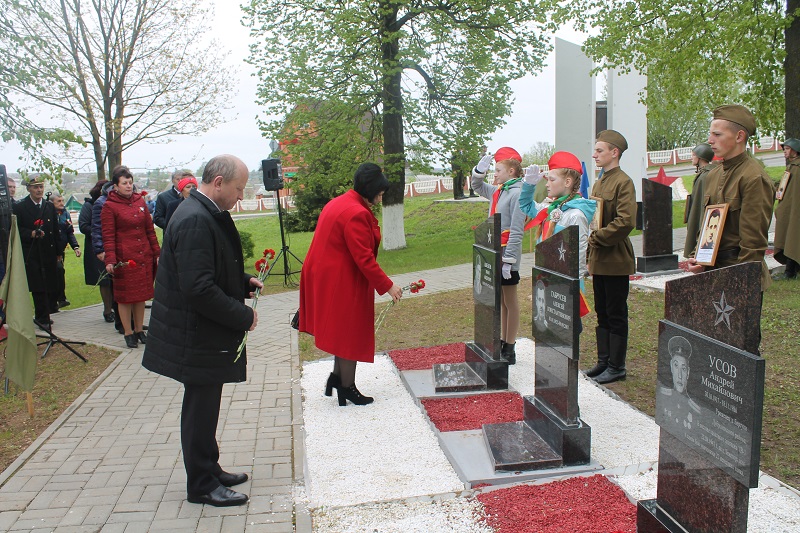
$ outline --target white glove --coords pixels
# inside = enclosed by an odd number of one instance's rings
[[[481,174],[485,174],[488,170],[491,164],[493,157],[494,156],[490,154],[486,154],[488,155],[483,156],[476,166],[476,171]]]
[[[525,169],[525,173],[523,178],[526,184],[535,185],[541,180],[542,176],[538,165],[535,164],[530,166]]]
[[[511,271],[512,265],[508,263],[504,263],[502,266],[502,277],[505,279],[511,279]]]

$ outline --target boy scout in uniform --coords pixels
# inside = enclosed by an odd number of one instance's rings
[[[728,210],[719,243],[719,250],[713,267],[698,265],[693,257],[689,259],[689,269],[692,273],[758,260],[762,265],[761,287],[763,291],[772,283],[764,257],[768,244],[768,231],[771,220],[774,195],[773,183],[759,163],[746,152],[748,138],[756,132],[756,120],[748,109],[740,105],[724,105],[714,109],[708,141],[715,155],[724,161],[709,172],[706,179],[703,206],[728,203]]]
[[[589,236],[587,255],[588,270],[592,275],[598,324],[596,331],[598,363],[585,374],[599,383],[608,383],[623,379],[626,375],[625,365],[628,334],[628,314],[627,299],[629,291],[629,275],[635,272],[633,247],[628,236],[635,226],[637,208],[635,188],[631,179],[619,166],[619,159],[628,146],[624,136],[613,130],[604,130],[598,134],[593,156],[598,167],[603,167],[603,176],[593,185],[592,196],[602,198],[602,212],[601,227],[595,229]]]
[[[787,162],[786,171],[788,179],[784,190],[778,190],[777,197],[779,202],[775,211],[776,221],[774,246],[775,250],[774,259],[786,265],[785,274],[788,279],[796,279],[800,265],[800,212],[800,140],[793,138],[788,138],[782,145]]]
[[[708,143],[699,143],[692,151],[692,161],[696,168],[696,175],[694,180],[691,194],[687,202],[689,202],[688,211],[686,222],[686,236],[684,252],[684,257],[690,257],[696,247],[704,212],[703,202],[706,177],[709,171],[713,168],[711,162],[715,154]]]

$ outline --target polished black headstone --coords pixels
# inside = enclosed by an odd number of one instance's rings
[[[535,396],[524,398],[524,425],[545,442],[559,455],[561,467],[586,464],[590,462],[590,427],[579,420],[578,383],[580,288],[578,261],[579,243],[577,226],[569,226],[536,246],[533,274],[533,335],[535,342]],[[491,452],[502,453],[502,457],[494,456],[495,464],[526,465],[530,469],[548,468],[553,466],[548,455],[536,460],[540,450],[521,441],[512,443],[493,441],[504,435],[498,428],[492,428],[493,434],[484,433]],[[527,434],[515,426],[508,432],[521,438]]]
[[[747,529],[749,487],[757,487],[764,388],[764,360],[757,356],[761,300],[760,287],[760,263],[746,263],[674,280],[666,283],[666,319],[659,324],[659,351],[656,420],[661,429],[657,499],[639,503],[637,514],[638,532],[682,531],[725,532],[744,533]]]
[[[510,423],[487,424],[483,425],[484,441],[489,449],[495,471],[505,471],[534,470],[558,467],[562,464],[561,456],[543,439],[524,422],[508,422]]]
[[[508,388],[508,363],[501,355],[500,333],[501,329],[500,305],[501,297],[501,273],[502,255],[500,214],[495,214],[474,229],[475,244],[473,246],[473,293],[474,315],[474,341],[465,344],[465,364],[433,365],[435,392],[455,392],[485,389],[500,390]]]
[[[673,253],[672,216],[672,188],[648,179],[642,179],[642,200],[643,257],[637,257],[637,271],[645,273],[666,270],[673,270],[678,268],[678,256]]]

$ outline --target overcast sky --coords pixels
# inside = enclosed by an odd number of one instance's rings
[[[234,106],[228,113],[229,121],[204,135],[195,137],[177,136],[168,144],[139,143],[125,152],[123,162],[135,170],[161,168],[185,167],[195,170],[205,161],[218,154],[231,153],[242,158],[251,169],[259,168],[261,160],[269,155],[269,140],[262,137],[256,123],[259,107],[255,104],[256,80],[251,74],[253,69],[243,61],[248,53],[248,32],[240,25],[241,13],[238,8],[233,9],[229,0],[208,0],[215,8],[215,35],[226,36],[222,44],[230,49],[230,60],[239,64],[239,82],[238,93],[233,100]],[[553,143],[555,136],[554,125],[555,87],[554,54],[551,54],[543,71],[535,76],[529,75],[513,83],[515,98],[511,116],[507,118],[507,125],[493,135],[488,147],[491,152],[502,146],[512,146],[522,154],[537,142],[542,141]],[[18,159],[23,153],[17,144],[0,142],[0,162],[13,172],[23,164]],[[582,36],[571,31],[558,32],[559,37],[578,43],[582,43]],[[91,173],[94,169],[93,163],[79,170]]]

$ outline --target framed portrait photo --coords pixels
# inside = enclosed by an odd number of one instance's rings
[[[590,230],[597,230],[602,228],[603,206],[603,199],[599,197],[595,196],[590,196],[590,199],[595,201],[597,206],[592,220],[590,222]]]
[[[697,264],[708,266],[714,266],[720,243],[723,229],[728,209],[728,204],[706,205],[697,246],[697,251],[695,257]]]
[[[789,171],[785,171],[779,184],[776,193],[776,199],[780,201],[784,195],[791,175]]]

